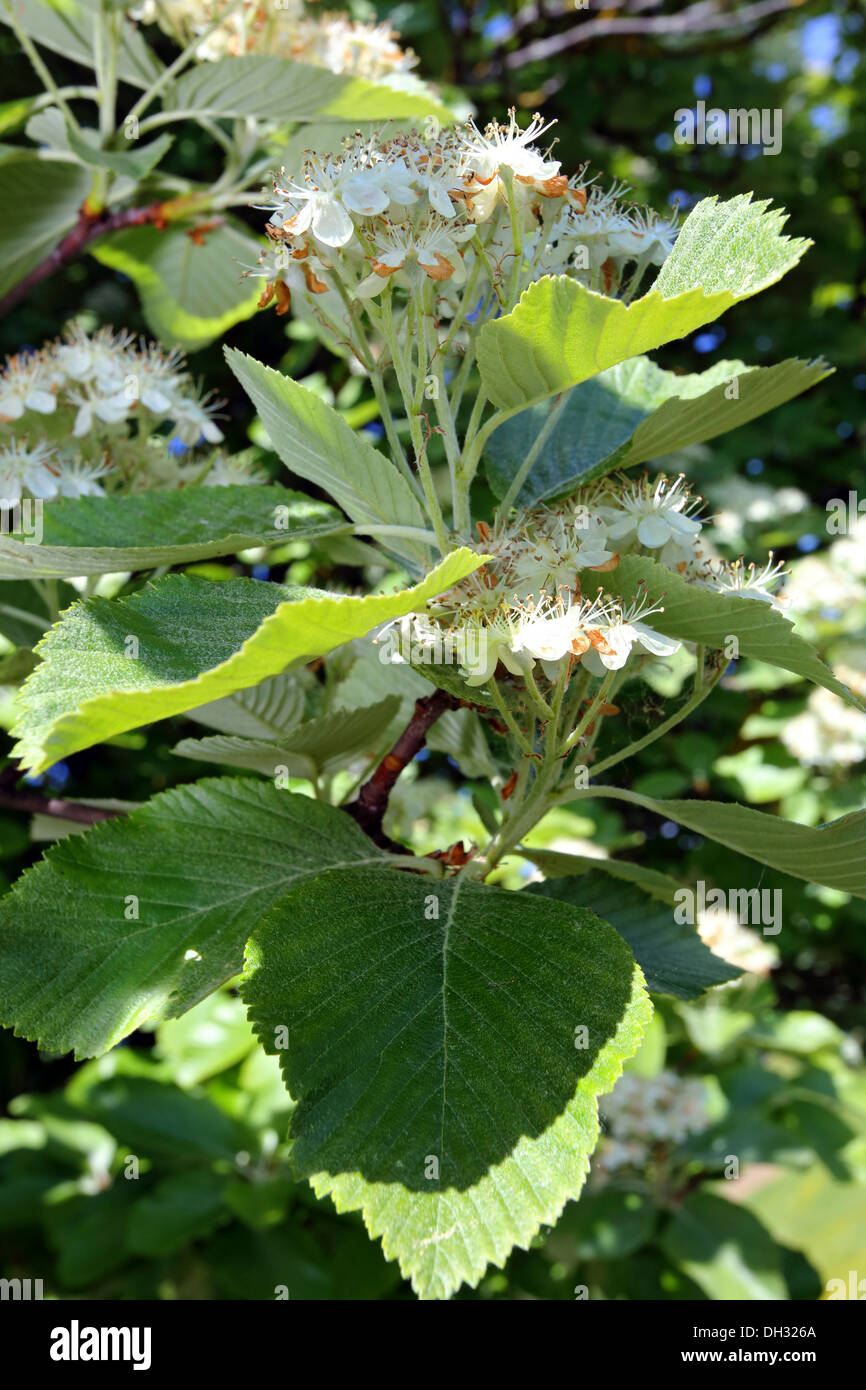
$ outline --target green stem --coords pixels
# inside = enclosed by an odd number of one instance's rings
[[[539,717],[544,722],[550,722],[554,716],[554,712],[542,695],[539,689],[533,671],[528,667],[523,673],[524,684]]]
[[[203,41],[213,32],[242,4],[244,0],[229,0],[228,4],[212,22],[200,32],[195,37],[172,63],[168,66],[142,95],[127,116],[126,121],[135,121],[150,106],[153,101],[195,57],[196,51]],[[193,117],[197,114],[193,111],[187,114]]]
[[[36,47],[18,22],[10,0],[2,0],[3,6],[9,17],[9,23],[29,61],[42,82],[44,87],[50,94],[74,130],[80,135],[82,134],[80,126]]]
[[[617,674],[615,671],[608,671],[603,679],[595,696],[575,728],[566,739],[561,751],[565,755],[574,748],[587,728],[592,722],[599,708],[606,700]]]
[[[595,777],[638,753],[674,728],[707,698],[721,677],[725,668],[721,666],[716,674],[709,680],[703,680],[702,664],[698,667],[692,696],[668,718],[645,736],[605,759],[592,769],[593,775]]]
[[[533,751],[530,743],[523,732],[519,727],[507,706],[496,679],[492,676],[488,685],[498,711],[506,725],[514,737],[521,749],[527,756],[531,756]]]

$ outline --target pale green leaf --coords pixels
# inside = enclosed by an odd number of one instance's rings
[[[830,1300],[862,1300],[866,1286],[862,1282],[866,1268],[866,1185],[861,1181],[841,1182],[821,1163],[816,1163],[804,1173],[782,1173],[776,1179],[758,1185],[747,1197],[748,1205],[782,1245],[802,1251],[816,1267]]]
[[[23,152],[0,163],[0,205],[4,209],[0,229],[0,294],[5,294],[45,257],[77,222],[80,209],[90,190],[91,177],[86,170],[75,164],[40,159],[28,152]]]
[[[52,625],[53,617],[50,604],[44,594],[26,580],[10,580],[0,584],[0,632],[14,644],[32,649],[43,635]],[[62,608],[77,600],[79,595],[72,586],[60,581],[57,587],[57,602]]]
[[[249,547],[310,539],[348,531],[348,526],[333,507],[277,486],[192,487],[119,496],[61,499],[43,504],[41,544],[20,540],[8,533],[0,534],[0,578],[77,576],[142,570],[232,554]]]
[[[745,1301],[766,1301],[787,1300],[789,1295],[782,1271],[780,1249],[766,1229],[750,1211],[708,1191],[702,1190],[690,1194],[676,1209],[661,1238],[662,1249],[712,1300]]]
[[[86,130],[83,137],[67,121],[65,131],[68,147],[85,165],[106,169],[117,175],[123,175],[137,181],[143,179],[158,165],[173,143],[174,137],[164,133],[152,141],[141,145],[129,141],[129,149],[107,150],[100,147],[98,133],[94,130]]]
[[[250,397],[277,453],[292,473],[323,488],[355,522],[429,529],[426,517],[409,484],[392,463],[363,437],[351,429],[334,409],[309,390],[279,372],[232,348],[226,351],[227,361]],[[425,560],[430,549],[422,542],[388,538],[385,544],[398,553]]]
[[[663,902],[672,903],[676,892],[681,886],[674,878],[644,865],[627,860],[576,855],[525,844],[514,851],[537,865],[548,880],[596,871],[602,871],[615,879],[637,885],[651,896]]]
[[[837,679],[811,646],[797,634],[791,622],[768,603],[742,594],[721,595],[687,580],[648,556],[625,555],[616,569],[599,577],[605,590],[622,598],[624,603],[645,599],[648,604],[662,607],[663,611],[651,615],[646,621],[653,629],[670,637],[724,651],[731,636],[737,639],[740,656],[753,658],[781,668],[823,687],[851,703],[863,708],[857,697]]]
[[[303,719],[305,703],[304,686],[306,678],[313,680],[302,666],[270,678],[253,687],[238,690],[231,695],[187,711],[187,717],[207,727],[244,738],[276,741]]]
[[[243,55],[189,67],[166,93],[166,109],[201,117],[250,117],[282,126],[298,121],[325,120],[358,122],[433,115],[447,124],[453,119],[450,112],[433,98],[327,71],[323,68],[277,56]]]
[[[646,357],[635,357],[614,366],[574,390],[517,497],[516,505],[528,507],[560,497],[616,468],[626,468],[716,437],[740,426],[795,397],[831,373],[825,363],[790,359],[769,368],[750,368],[738,361],[721,361],[702,373],[679,375],[661,369]],[[488,478],[497,497],[504,496],[544,424],[551,406],[546,401],[514,416],[493,433],[486,448]]]
[[[501,1265],[514,1245],[525,1248],[542,1223],[555,1221],[565,1201],[579,1193],[598,1134],[596,1096],[613,1086],[625,1058],[635,1052],[649,1017],[649,1004],[630,952],[614,931],[591,914],[456,878],[440,881],[394,872],[380,875],[358,870],[325,874],[283,900],[260,926],[248,950],[249,974],[242,988],[257,1034],[268,1051],[279,1051],[287,1086],[297,1102],[291,1122],[292,1162],[320,1194],[332,1194],[339,1211],[361,1207],[370,1235],[378,1236],[422,1298],[448,1297],[463,1282],[476,1284],[489,1262]]]
[[[174,789],[157,796],[122,820],[109,821],[56,844],[0,902],[0,1021],[51,1052],[75,1051],[77,1057],[99,1055],[150,1019],[179,1016],[241,969],[245,942],[262,915],[293,885],[332,866],[387,861],[344,812],[255,780],[212,779]],[[135,899],[137,916],[128,916]]]
[[[688,999],[696,998],[708,988],[736,978],[743,972],[713,954],[701,939],[694,925],[676,922],[671,905],[657,902],[631,884],[615,882],[600,872],[590,872],[579,876],[558,878],[533,885],[528,892],[592,910],[616,929],[627,943],[644,974],[649,990]]]
[[[489,747],[482,723],[474,711],[466,709],[446,711],[434,724],[427,736],[427,747],[445,753],[455,761],[466,778],[489,780],[497,775],[498,769]]]
[[[101,0],[12,0],[17,23],[33,40],[65,58],[93,69],[95,49],[95,25],[100,22]],[[121,27],[117,65],[118,77],[139,89],[149,86],[161,73],[161,65],[133,24],[124,22]],[[4,6],[0,5],[0,23],[9,25],[9,18]]]
[[[338,709],[298,725],[275,742],[223,734],[201,739],[184,739],[172,751],[177,755],[203,761],[209,761],[274,777],[280,768],[286,768],[289,776],[312,779],[330,774],[359,755],[370,755],[375,752],[385,731],[399,708],[399,698],[392,696],[363,708],[350,711]]]
[[[419,584],[399,592],[358,597],[303,590],[243,578],[218,584],[187,575],[171,575],[125,598],[110,600],[94,598],[73,606],[37,648],[43,661],[20,693],[17,754],[27,769],[40,770],[67,755],[126,730],[205,704],[280,673],[295,659],[311,660],[389,620],[413,611],[478,567],[484,558],[464,548],[451,554]]]
[[[806,826],[737,804],[698,800],[660,800],[620,788],[591,784],[592,795],[630,802],[718,842],[763,864],[798,878],[832,887],[859,897],[866,897],[866,811],[856,811],[819,827]]]
[[[739,195],[720,205],[714,197],[702,200],[690,214],[656,282],[645,295],[630,304],[596,293],[565,276],[545,277],[529,286],[512,312],[485,325],[478,337],[478,360],[483,383],[492,403],[513,412],[572,387],[623,360],[654,349],[711,322],[732,305],[774,283],[798,261],[810,243],[781,235],[786,215],[779,209],[769,210],[767,201],[750,202],[750,195]]]
[[[144,316],[151,332],[167,345],[194,350],[225,334],[229,328],[256,313],[261,286],[241,278],[245,269],[256,264],[262,245],[239,223],[228,221],[205,232],[199,241],[187,234],[191,229],[172,224],[163,231],[149,225],[116,232],[94,243],[88,251],[104,266],[128,276],[139,290]]]

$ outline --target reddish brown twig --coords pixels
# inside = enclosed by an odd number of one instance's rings
[[[106,820],[126,816],[126,811],[110,810],[68,801],[58,798],[44,798],[35,793],[10,789],[0,789],[0,806],[20,811],[25,813],[42,814],[81,824],[92,825]]]
[[[447,692],[438,688],[432,695],[416,700],[413,714],[407,726],[366,783],[360,788],[357,799],[344,808],[379,847],[405,852],[405,848],[392,842],[383,834],[382,825],[390,793],[403,770],[424,746],[429,729],[447,709],[458,707],[459,701]]]
[[[165,204],[159,200],[145,207],[131,208],[113,213],[101,212],[91,213],[82,207],[77,223],[52,251],[0,299],[0,315],[4,314],[29,294],[31,290],[64,264],[79,254],[94,240],[111,231],[148,224],[162,223],[165,217]]]
[[[759,0],[731,8],[717,0],[706,0],[682,7],[676,13],[645,16],[626,12],[649,7],[645,5],[623,6],[596,0],[597,17],[585,17],[573,26],[552,34],[548,33],[492,60],[490,69],[497,74],[503,69],[517,71],[529,63],[550,60],[573,48],[611,39],[634,38],[656,39],[701,37],[715,33],[751,31],[752,35],[763,26],[783,18],[799,6],[804,0]],[[528,4],[516,15],[505,43],[540,19],[540,6]],[[547,20],[563,18],[573,12],[572,6],[560,2],[548,7]],[[624,15],[616,16],[612,13],[617,7],[626,10]]]

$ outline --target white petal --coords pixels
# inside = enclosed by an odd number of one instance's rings
[[[334,247],[344,246],[351,240],[354,230],[354,225],[344,207],[334,197],[318,201],[312,216],[312,227],[314,235],[326,245]]]
[[[26,406],[30,409],[43,414],[49,414],[54,413],[56,406],[56,397],[51,393],[36,389],[29,393],[26,399]]]
[[[677,512],[669,512],[666,517],[670,529],[683,535],[693,536],[700,533],[703,525],[700,521]]]
[[[652,548],[662,546],[670,537],[670,527],[666,518],[656,515],[650,515],[641,520],[637,529],[638,538],[641,543]]]
[[[360,174],[348,180],[342,189],[342,199],[346,208],[362,216],[371,216],[385,212],[389,203],[389,197],[373,176]]]
[[[655,655],[670,655],[680,648],[680,641],[659,634],[639,621],[631,625],[638,642]]]
[[[157,413],[165,413],[171,408],[171,402],[169,398],[155,387],[145,387],[141,393],[141,401],[148,409]]]
[[[427,187],[428,196],[431,207],[439,214],[446,217],[453,217],[455,209],[452,201],[441,184],[431,181]],[[474,228],[471,234],[474,234]]]

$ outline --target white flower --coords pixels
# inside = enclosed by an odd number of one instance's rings
[[[601,507],[600,512],[607,524],[609,537],[613,540],[625,540],[636,536],[641,544],[651,549],[659,548],[672,541],[689,553],[693,548],[694,539],[700,534],[702,523],[687,512],[695,507],[681,476],[670,482],[663,476],[654,485],[646,482],[638,483],[618,498],[614,507]]]
[[[781,739],[787,750],[802,763],[810,767],[850,767],[866,759],[866,714],[847,704],[832,692],[819,688],[811,692],[805,710],[787,722],[781,732]]]
[[[466,279],[460,244],[474,234],[471,225],[449,225],[434,214],[415,227],[384,222],[375,237],[375,253],[372,261],[373,271],[355,286],[355,295],[360,298],[370,298],[380,293],[389,279],[399,271],[411,272],[413,262],[424,275],[437,282],[451,280],[458,285]]]
[[[14,438],[0,449],[0,498],[5,503],[13,504],[20,501],[25,493],[33,498],[48,499],[56,495],[59,469],[54,447],[44,442],[29,446],[17,443]]]
[[[215,457],[202,481],[202,485],[210,487],[239,486],[255,486],[268,484],[271,480],[267,472],[249,463],[242,457],[236,457],[220,454]],[[199,465],[190,465],[189,474],[191,480],[201,474]]]
[[[40,414],[52,414],[56,408],[56,389],[63,379],[63,374],[51,365],[40,353],[14,355],[8,359],[0,379],[0,420],[12,421],[19,419],[27,409]]]
[[[209,443],[220,443],[224,437],[222,432],[212,418],[213,407],[208,405],[206,401],[199,401],[191,397],[179,397],[172,403],[171,416],[174,422],[176,436],[183,443],[189,446],[197,445],[202,439]]]
[[[532,145],[551,125],[536,114],[526,129],[521,130],[512,109],[507,126],[492,121],[481,133],[473,121],[469,122],[465,139],[466,152],[464,181],[471,204],[471,214],[476,222],[486,222],[498,200],[507,200],[507,187],[501,176],[506,169],[513,179],[544,195],[562,197],[567,189],[567,178],[560,174],[560,162],[546,157]]]
[[[590,645],[583,654],[582,661],[593,674],[604,675],[606,671],[620,670],[625,666],[635,645],[639,645],[655,656],[670,656],[680,648],[680,642],[657,633],[643,622],[642,618],[663,610],[657,607],[643,607],[637,601],[628,608],[603,617],[594,627],[594,631],[588,634]]]
[[[728,565],[722,565],[711,571],[700,581],[704,587],[725,595],[736,595],[761,601],[779,609],[782,602],[773,591],[786,572],[781,562],[773,563],[772,558],[759,570],[753,562],[746,565],[741,561]]]
[[[59,477],[57,481],[57,495],[64,497],[75,498],[86,496],[101,496],[105,493],[98,480],[110,472],[110,466],[106,464],[90,464],[77,459],[66,460],[61,458]]]

